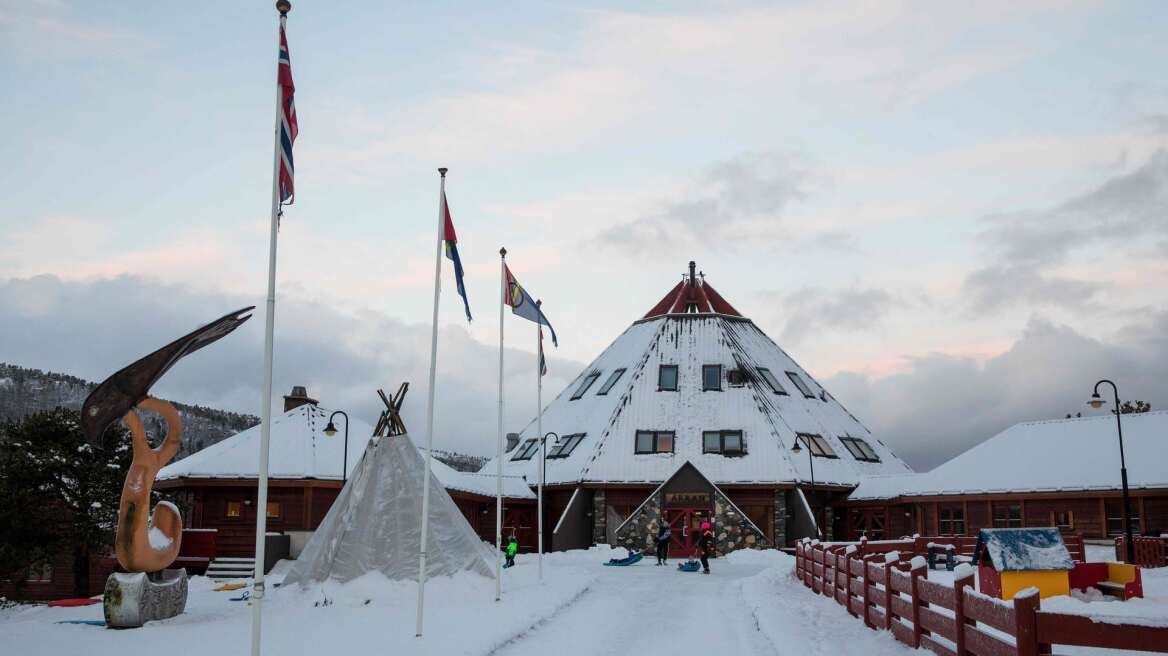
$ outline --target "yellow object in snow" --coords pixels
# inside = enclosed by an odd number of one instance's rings
[[[221,591],[233,591],[248,587],[248,584],[244,583],[229,583],[218,586],[212,590],[217,592]]]
[[[1040,598],[1063,595],[1070,595],[1069,578],[1067,570],[1031,570],[1027,571],[1009,571],[1000,573],[1001,585],[1001,598],[1007,600],[1013,599],[1016,594],[1022,590],[1032,587],[1039,589]]]

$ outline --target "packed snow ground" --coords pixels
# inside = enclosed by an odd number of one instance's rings
[[[427,586],[426,636],[414,638],[415,585],[366,577],[325,592],[276,589],[264,606],[264,654],[367,653],[372,648],[381,653],[488,655],[555,653],[572,655],[630,653],[653,655],[695,649],[703,653],[804,654],[909,654],[909,649],[847,617],[833,601],[810,594],[792,578],[793,558],[777,552],[739,552],[712,562],[713,575],[677,572],[675,562],[659,568],[648,558],[629,568],[603,567],[602,563],[626,551],[601,548],[545,555],[545,584],[538,584],[535,555],[520,555],[514,568],[505,571],[503,602],[493,602],[493,581],[470,574],[433,580]],[[89,625],[57,624],[63,620],[101,620],[101,604],[78,608],[18,607],[0,611],[0,629],[5,653],[104,656],[179,654],[236,654],[248,651],[251,613],[246,602],[228,600],[242,591],[213,592],[218,583],[195,576],[184,615],[131,630],[116,631]],[[327,596],[333,603],[323,607],[314,605]],[[283,577],[279,569],[268,580]]]
[[[452,654],[474,656],[511,656],[542,653],[576,655],[633,653],[648,656],[694,650],[703,653],[797,654],[901,656],[921,653],[895,641],[888,632],[870,630],[832,600],[810,592],[792,577],[793,558],[774,551],[740,551],[712,562],[713,575],[677,572],[675,563],[657,568],[650,557],[631,567],[602,567],[603,562],[626,551],[600,548],[545,555],[545,583],[538,583],[535,555],[520,555],[516,567],[505,571],[503,602],[493,602],[494,581],[470,574],[432,580],[427,587],[426,636],[414,638],[415,586],[411,583],[392,583],[373,575],[323,590],[276,589],[264,604],[264,654],[369,653]],[[21,606],[0,611],[0,632],[4,653],[23,654],[110,656],[248,653],[251,612],[246,602],[229,600],[243,591],[213,592],[218,583],[195,576],[185,614],[135,630],[115,631],[96,626],[59,624],[62,620],[100,620],[101,605],[76,608]],[[1145,570],[1146,599],[1138,604],[1060,599],[1056,604],[1089,607],[1094,616],[1103,607],[1128,614],[1168,617],[1168,571]],[[289,563],[281,563],[268,580],[280,581]],[[1060,647],[1059,653],[1102,653]],[[944,580],[947,573],[934,570],[929,577]],[[1101,550],[1089,559],[1107,559]]]

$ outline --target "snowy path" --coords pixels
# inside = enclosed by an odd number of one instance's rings
[[[791,654],[919,654],[849,618],[840,606],[804,590],[790,577],[787,559],[744,554],[712,563],[713,574],[679,573],[673,565],[658,568],[649,559],[629,568],[604,568],[582,598],[492,653],[498,656],[518,656],[534,654],[635,654],[639,656],[676,655],[679,649],[711,653],[740,653],[764,656]]]

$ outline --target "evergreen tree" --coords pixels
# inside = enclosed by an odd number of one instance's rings
[[[1150,403],[1138,400],[1132,401],[1124,401],[1121,406],[1121,414],[1132,414],[1145,413],[1151,411],[1152,408]],[[1114,410],[1112,412],[1114,415]]]
[[[74,589],[78,596],[89,596],[89,556],[98,554],[113,543],[123,482],[132,458],[129,432],[118,424],[107,430],[98,446],[89,445],[81,432],[79,412],[73,410],[57,408],[30,415],[23,420],[0,425],[0,533],[6,537],[0,544],[0,577],[23,582],[26,567],[50,560],[53,555],[67,549],[71,550],[74,563]]]

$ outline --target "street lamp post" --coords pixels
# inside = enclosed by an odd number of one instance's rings
[[[810,474],[810,488],[813,492],[814,484],[814,472],[813,455],[809,443],[808,447]],[[812,518],[816,524],[816,531],[821,540],[824,534],[820,526],[820,520],[816,518],[813,508],[810,508],[810,500],[807,500],[808,504],[812,514]],[[795,442],[792,448],[792,452],[797,454],[801,452],[802,448],[800,444],[799,436],[796,436]]]
[[[553,444],[558,444],[560,440],[559,434],[549,431],[540,438],[541,456],[541,468],[538,489],[538,501],[537,505],[538,519],[538,568],[540,581],[542,581],[542,560],[544,539],[543,536],[543,490],[546,478],[546,441],[548,437],[555,437]]]
[[[1131,507],[1123,442],[1121,417],[1122,413],[1117,387],[1113,381],[1102,379],[1095,384],[1093,394],[1087,403],[1090,407],[1098,409],[1107,403],[1099,394],[1099,386],[1106,383],[1111,386],[1113,391],[1115,406],[1114,410],[1117,422],[1117,428],[1121,465],[1121,474],[1123,509],[1123,520],[1126,545],[1126,562],[1134,565],[1134,546],[1131,517]]]
[[[339,414],[343,416],[345,420],[344,447],[344,451],[342,465],[342,483],[347,482],[347,455],[349,436],[349,419],[347,413],[341,410],[336,410],[330,416],[327,425],[323,431],[326,436],[331,437],[337,433],[337,429],[332,420]]]

